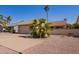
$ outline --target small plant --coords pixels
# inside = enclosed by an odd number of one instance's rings
[[[75,29],[79,28],[79,25],[75,23],[73,24],[69,24],[68,28],[69,26],[69,29]]]
[[[11,28],[10,33],[15,33],[15,31],[16,30],[12,29]]]
[[[32,37],[37,38],[41,38],[48,37],[49,36],[48,29],[49,29],[48,24],[45,20],[46,19],[40,18],[42,19],[36,20],[37,19],[32,20],[32,23],[30,27]]]

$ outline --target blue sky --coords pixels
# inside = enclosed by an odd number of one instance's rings
[[[13,17],[12,18],[12,19],[11,23],[15,23],[20,21],[27,20],[28,21],[29,20],[42,18],[46,18],[46,14],[43,8],[45,7],[42,5],[0,5],[0,15],[9,16]],[[61,21],[65,18],[67,18],[69,24],[70,23],[74,23],[75,22],[77,17],[79,14],[79,6],[77,5],[49,5],[49,18],[48,19],[51,23],[51,21],[55,22],[53,21]]]

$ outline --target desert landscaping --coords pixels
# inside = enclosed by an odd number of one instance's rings
[[[53,10],[52,6],[44,5],[45,6],[41,6],[40,5],[41,9],[39,9],[39,6],[12,6],[13,7],[7,6],[2,6],[4,7],[8,7],[8,8],[10,7],[10,9],[7,10],[9,10],[8,13],[12,13],[10,14],[1,14],[0,17],[0,54],[75,54],[79,53],[79,14],[75,15],[70,15],[71,20],[70,18],[69,20],[69,17],[64,17],[66,16],[58,17],[62,14],[57,13],[57,15],[53,14],[53,12],[57,12],[57,11],[60,12],[60,10],[58,9],[64,10],[61,7],[61,6],[54,6],[57,8],[53,11]],[[62,6],[65,10],[71,8],[67,6]],[[31,10],[35,7],[37,9],[33,10]],[[73,9],[77,8],[75,7],[77,6],[73,7]],[[68,12],[67,13],[71,11],[72,10],[68,10]],[[64,14],[65,16],[65,12],[61,11],[64,13],[63,16]],[[52,14],[47,14],[50,12]],[[11,12],[12,9],[14,12]],[[61,20],[56,20],[56,19],[60,19]],[[65,7],[67,8],[65,9],[64,7]],[[8,12],[6,10],[4,11]],[[19,12],[19,13],[16,12],[20,11]],[[32,11],[33,13],[33,14],[31,13]],[[52,16],[54,17],[49,17]],[[17,9],[18,7],[18,11]],[[37,10],[38,8],[38,12]],[[74,11],[76,11],[75,9]],[[13,13],[15,12],[15,14]],[[45,16],[44,14],[45,12]],[[15,9],[17,10],[14,10]],[[28,16],[30,17],[27,17]]]

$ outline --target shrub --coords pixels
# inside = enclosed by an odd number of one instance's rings
[[[79,28],[79,25],[75,23],[73,24],[69,24],[69,28],[71,29],[75,29]]]
[[[15,31],[16,30],[12,29],[11,28],[10,33],[15,33]]]
[[[42,18],[37,21],[36,19],[32,20],[32,23],[30,27],[32,37],[37,38],[41,38],[48,37],[48,33],[49,35],[48,31],[49,27],[47,21],[46,23],[45,19]]]

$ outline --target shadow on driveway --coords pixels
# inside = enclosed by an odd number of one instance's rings
[[[28,38],[32,38],[32,36],[20,36],[18,37]]]
[[[18,37],[26,38],[37,39],[47,39],[45,38],[39,38],[37,37],[35,38],[30,35],[22,35]]]

